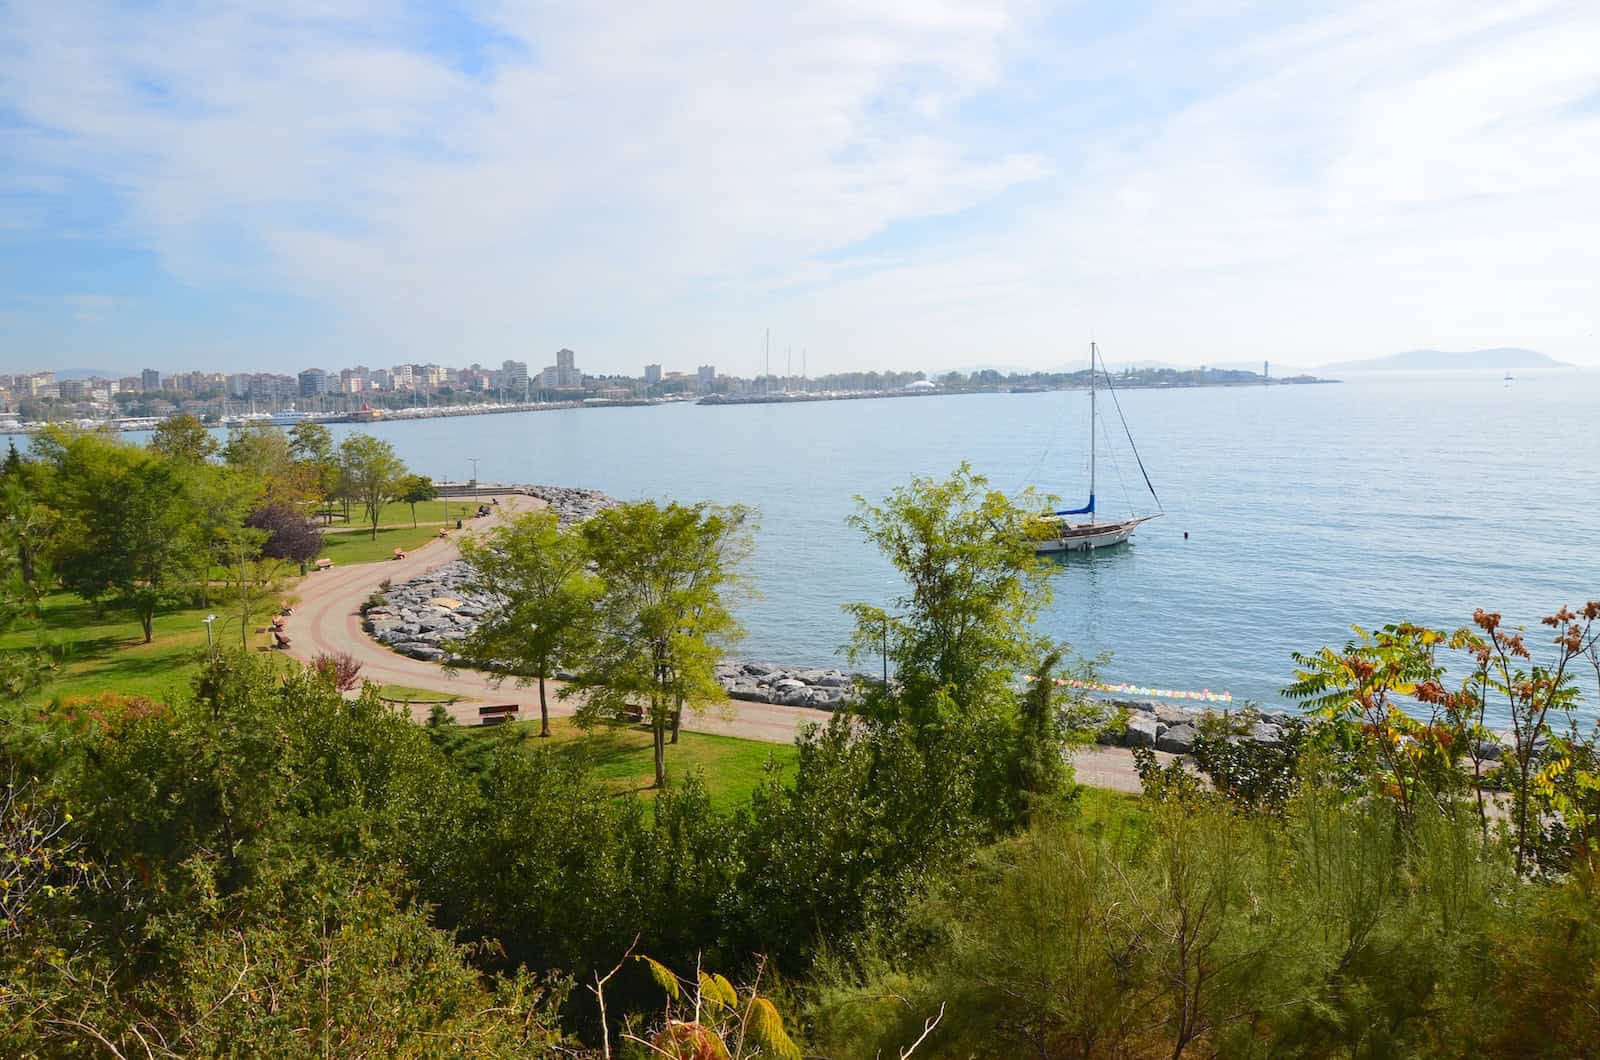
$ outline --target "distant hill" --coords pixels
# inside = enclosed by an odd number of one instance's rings
[[[1320,371],[1353,372],[1402,370],[1407,371],[1455,370],[1460,371],[1501,371],[1567,369],[1575,366],[1554,359],[1542,353],[1524,348],[1494,348],[1460,352],[1433,350],[1414,350],[1371,359],[1347,361],[1320,366]]]

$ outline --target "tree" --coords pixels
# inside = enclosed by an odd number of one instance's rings
[[[341,478],[341,468],[330,431],[324,425],[308,420],[302,420],[294,425],[289,431],[290,449],[293,457],[314,488],[315,495],[329,506],[325,510],[326,521],[331,522],[332,517],[331,504],[338,492]]]
[[[341,463],[351,496],[362,503],[371,532],[371,537],[375,540],[383,506],[395,496],[396,486],[406,471],[405,465],[396,454],[391,444],[366,434],[353,434],[346,438],[340,448]]]
[[[1522,873],[1535,853],[1535,835],[1540,829],[1540,810],[1532,804],[1536,797],[1553,804],[1553,808],[1567,817],[1575,807],[1558,782],[1573,766],[1573,748],[1551,729],[1551,716],[1571,716],[1581,701],[1574,670],[1600,649],[1600,600],[1593,600],[1575,610],[1565,607],[1541,619],[1541,624],[1556,633],[1551,642],[1555,649],[1546,661],[1536,660],[1524,641],[1524,631],[1504,629],[1501,615],[1478,609],[1474,616],[1475,625],[1487,635],[1473,647],[1478,667],[1472,685],[1479,689],[1480,703],[1493,693],[1503,701],[1510,720],[1510,766],[1514,788],[1516,867]],[[1600,776],[1589,776],[1588,790],[1600,790]],[[1557,755],[1542,755],[1547,744],[1553,744]]]
[[[1052,597],[1047,566],[1036,557],[1025,531],[1031,510],[989,486],[963,462],[946,481],[916,477],[877,507],[857,497],[857,510],[848,521],[882,551],[906,579],[907,589],[894,600],[895,614],[862,602],[845,606],[857,623],[849,653],[853,663],[864,664],[883,658],[886,672],[892,662],[898,694],[878,696],[879,705],[893,713],[907,710],[914,724],[924,725],[940,690],[960,709],[976,710],[999,699],[1008,699],[1018,671],[1042,657],[1045,646],[1030,626]]]
[[[43,501],[45,467],[36,461],[22,459],[12,443],[0,474],[0,534],[17,561],[19,574],[24,582],[32,586],[38,579],[37,567],[41,564],[59,523],[58,513]]]
[[[303,461],[318,462],[331,461],[334,456],[334,446],[331,432],[323,425],[312,420],[301,420],[291,427],[288,435],[292,453],[295,459]]]
[[[1060,650],[1051,650],[1036,667],[1033,682],[1020,701],[1012,786],[1018,796],[1018,822],[1026,827],[1070,784],[1071,772],[1064,757],[1065,741],[1056,701],[1055,671],[1061,659]]]
[[[193,502],[184,468],[140,449],[85,436],[75,441],[63,477],[73,477],[73,528],[58,564],[63,586],[91,601],[109,597],[136,612],[147,644],[153,639],[153,617],[162,609],[183,601],[205,568],[207,542],[198,539],[196,528],[200,515]]]
[[[542,738],[550,735],[546,683],[557,665],[578,666],[593,639],[599,581],[587,571],[588,552],[582,533],[561,531],[555,513],[540,511],[519,516],[482,541],[463,540],[460,552],[474,572],[468,587],[493,601],[471,634],[454,648],[458,656],[479,664],[503,669],[523,682],[536,681],[539,692]]]
[[[224,462],[256,485],[256,502],[297,504],[317,495],[314,472],[295,463],[292,456],[288,436],[279,428],[270,424],[251,424],[231,431],[223,450]]]
[[[414,529],[417,525],[416,504],[438,499],[438,491],[430,476],[411,474],[401,477],[395,488],[397,499],[410,505],[413,518]]]
[[[245,520],[245,525],[251,528],[266,531],[268,535],[260,550],[263,556],[303,563],[315,558],[323,547],[323,534],[299,508],[280,502],[274,502],[251,513]]]
[[[247,527],[231,527],[217,532],[213,542],[213,550],[223,574],[223,598],[231,614],[229,621],[238,620],[242,648],[248,651],[250,631],[256,619],[270,610],[282,586],[284,562],[281,558],[265,556],[262,549],[269,540],[268,531]]]
[[[582,533],[604,590],[598,602],[598,632],[595,645],[572,690],[588,693],[578,717],[584,723],[602,715],[630,716],[636,699],[645,699],[653,734],[656,786],[665,785],[665,744],[669,728],[676,734],[684,706],[724,697],[714,669],[721,651],[741,633],[723,595],[737,586],[736,565],[749,552],[753,517],[748,508],[671,504],[662,506],[648,500],[605,510],[583,524]]]
[[[167,458],[183,463],[196,464],[205,462],[218,451],[219,446],[215,438],[195,416],[188,414],[180,414],[169,417],[157,425],[150,442],[151,450]]]

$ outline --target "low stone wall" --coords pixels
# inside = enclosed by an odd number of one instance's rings
[[[1191,751],[1202,720],[1214,711],[1130,699],[1108,701],[1115,707],[1125,708],[1127,712],[1126,727],[1120,731],[1109,731],[1101,735],[1100,743],[1128,747],[1148,747],[1181,755]],[[1283,737],[1282,715],[1248,708],[1234,713],[1246,726],[1242,736],[1270,747],[1282,746]]]
[[[761,662],[725,662],[717,666],[717,678],[731,699],[833,710],[842,705],[854,695],[854,679],[839,669],[796,668]]]

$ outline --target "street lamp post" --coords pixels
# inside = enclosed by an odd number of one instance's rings
[[[479,458],[468,458],[473,467],[472,478],[474,489],[474,500],[475,504],[479,502],[478,481],[478,468]]]
[[[211,614],[202,620],[206,630],[208,654],[211,654],[213,650],[213,624],[217,617],[216,614]]]

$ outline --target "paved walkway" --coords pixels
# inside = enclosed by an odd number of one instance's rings
[[[470,527],[411,551],[401,560],[341,566],[307,575],[298,588],[299,601],[286,626],[292,642],[289,654],[306,662],[322,654],[347,653],[361,663],[362,677],[375,683],[425,689],[462,697],[448,708],[459,724],[476,724],[479,705],[517,703],[523,719],[538,717],[538,688],[523,688],[510,679],[498,685],[487,675],[465,669],[449,676],[440,665],[403,656],[374,641],[363,629],[360,607],[387,580],[399,584],[458,559],[458,535],[484,533],[507,515],[545,506],[542,500],[519,495],[502,495],[494,515],[473,521]],[[682,725],[687,730],[779,743],[791,743],[801,725],[826,721],[826,714],[815,709],[732,701],[724,707],[686,715]],[[1122,749],[1096,748],[1074,756],[1078,782],[1124,792],[1140,790],[1130,753]],[[565,717],[574,713],[574,703],[557,697],[560,682],[547,682],[550,714]],[[413,705],[412,714],[418,721],[426,718],[431,706]]]

